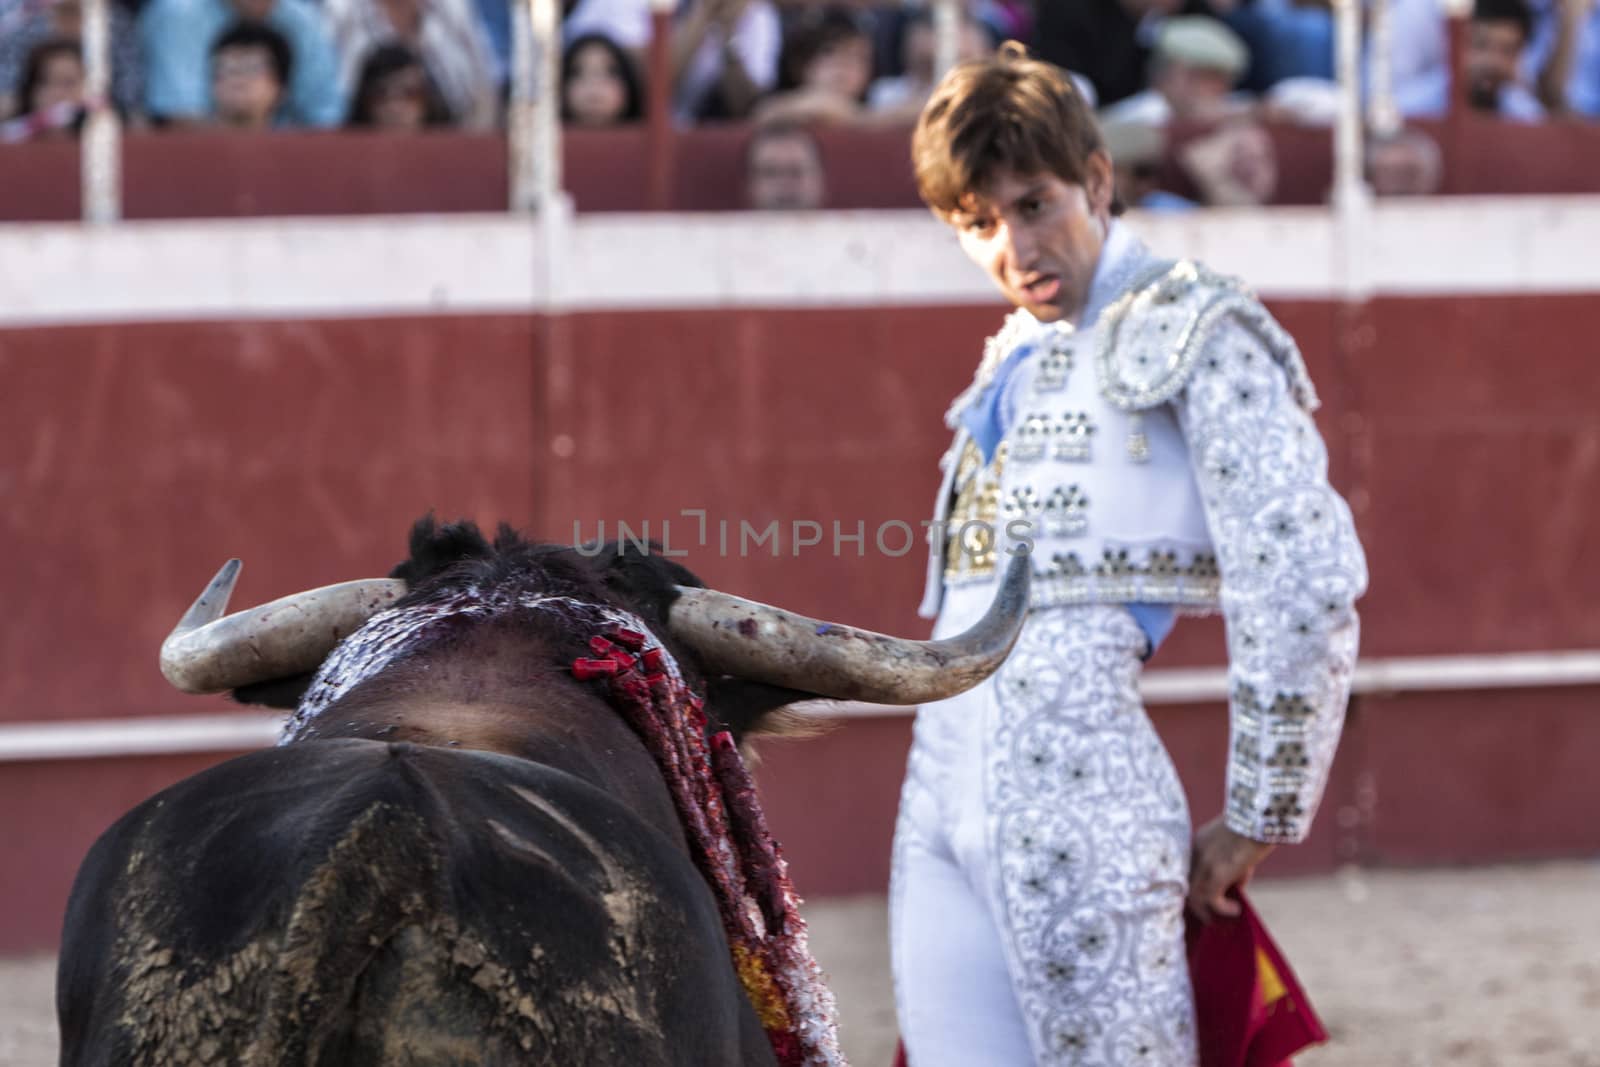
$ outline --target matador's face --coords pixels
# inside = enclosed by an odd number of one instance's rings
[[[1075,320],[1083,309],[1108,228],[1112,190],[1112,165],[1103,152],[1091,155],[1083,184],[1070,183],[1052,174],[1023,175],[1007,169],[996,172],[981,191],[968,194],[959,208],[945,217],[957,231],[962,249],[983,269],[1012,303],[1031,312],[1039,321]]]

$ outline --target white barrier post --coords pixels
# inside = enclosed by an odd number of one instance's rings
[[[562,132],[560,116],[562,52],[561,17],[559,0],[532,0],[532,35],[537,54],[537,71],[534,107],[534,188],[538,208],[543,214],[550,211],[560,195],[562,180]]]
[[[512,213],[533,213],[537,208],[535,86],[535,50],[530,4],[514,2],[510,6],[512,37],[511,91],[507,117],[509,208]]]
[[[932,4],[932,18],[935,37],[935,82],[941,79],[957,62],[961,24],[961,14],[959,0],[935,0]]]
[[[1392,136],[1400,130],[1402,122],[1393,94],[1393,68],[1391,18],[1391,0],[1369,0],[1368,7],[1370,42],[1368,57],[1370,72],[1370,94],[1367,116],[1370,129],[1378,137]]]
[[[1339,83],[1339,105],[1334,134],[1334,173],[1331,199],[1336,226],[1335,258],[1340,288],[1349,304],[1361,303],[1370,296],[1370,271],[1364,257],[1364,241],[1372,220],[1372,192],[1364,176],[1364,131],[1361,72],[1361,0],[1334,0],[1336,40],[1335,59]]]
[[[1338,115],[1335,130],[1334,204],[1337,210],[1364,205],[1369,195],[1364,179],[1363,162],[1363,122],[1361,68],[1361,0],[1334,0],[1336,39],[1335,58],[1340,90]]]
[[[120,128],[118,118],[110,100],[110,42],[108,0],[87,0],[83,9],[83,53],[85,77],[84,93],[87,110],[79,147],[81,204],[83,221],[96,224],[112,223],[120,219]]]
[[[513,52],[511,101],[508,117],[508,152],[510,211],[529,214],[546,211],[559,197],[561,186],[560,68],[562,51],[559,7],[556,0],[528,0],[512,3]]]

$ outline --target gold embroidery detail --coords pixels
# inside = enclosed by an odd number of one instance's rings
[[[946,577],[968,579],[992,575],[996,566],[1000,497],[1000,480],[1007,457],[1008,443],[1002,442],[998,447],[992,462],[984,467],[981,450],[975,442],[968,440],[958,460],[955,477],[956,495],[947,519],[945,547]]]

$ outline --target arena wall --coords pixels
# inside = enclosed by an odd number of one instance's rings
[[[925,635],[914,609],[924,572],[921,546],[874,534],[930,513],[945,404],[968,380],[982,341],[1004,313],[940,228],[920,212],[863,212],[791,217],[609,215],[533,223],[494,216],[0,227],[0,505],[10,550],[0,557],[0,800],[6,843],[0,952],[53,946],[70,877],[92,839],[138,799],[245,746],[242,742],[26,752],[23,734],[216,715],[260,725],[221,699],[178,697],[154,669],[160,639],[224,557],[245,559],[237,602],[254,603],[315,584],[384,573],[400,556],[408,523],[424,512],[514,523],[556,541],[649,522],[711,585],[876,629]],[[1249,277],[1302,345],[1319,388],[1334,480],[1350,499],[1369,554],[1373,590],[1362,603],[1365,658],[1600,650],[1600,574],[1591,540],[1600,501],[1600,384],[1593,372],[1600,200],[1551,198],[1380,208],[1356,231],[1316,208],[1131,221],[1155,247]],[[1323,811],[1311,840],[1268,861],[1277,873],[1327,870],[1340,863],[1450,863],[1595,853],[1600,836],[1582,796],[1600,736],[1594,685],[1363,693],[1355,702]],[[882,891],[909,715],[845,716],[822,738],[767,744],[758,776],[803,894]],[[1226,711],[1216,702],[1153,706],[1202,820],[1220,807]],[[1151,666],[1158,671],[1222,664],[1220,624],[1187,622]],[[738,531],[777,522],[779,542],[740,549]]]

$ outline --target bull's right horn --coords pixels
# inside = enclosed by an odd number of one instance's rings
[[[272,679],[288,677],[315,670],[339,642],[406,592],[406,582],[393,579],[369,579],[336,584],[295,594],[232,615],[222,616],[241,567],[239,560],[228,561],[163,643],[160,658],[161,673],[179,690],[195,694],[220,692]]]
[[[1018,636],[1028,608],[1031,565],[1027,553],[1013,556],[988,612],[964,633],[939,641],[908,640],[812,619],[784,610],[709,589],[682,587],[669,612],[672,633],[695,650],[707,667],[730,675],[838,699],[897,705],[920,704],[947,698],[978,685],[1002,664]]]

